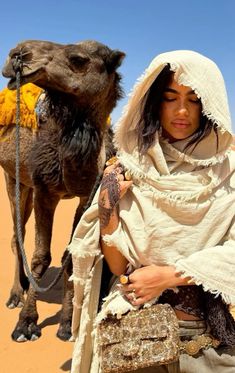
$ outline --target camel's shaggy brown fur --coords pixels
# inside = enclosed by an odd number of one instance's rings
[[[44,89],[46,94],[44,104],[46,108],[47,118],[41,123],[39,131],[35,133],[27,128],[21,128],[21,165],[20,170],[21,192],[21,213],[23,236],[25,232],[25,226],[34,205],[36,223],[35,228],[35,248],[31,266],[34,277],[39,280],[50,264],[51,258],[50,248],[53,218],[55,209],[61,198],[80,197],[80,203],[76,216],[79,220],[84,204],[87,200],[97,176],[103,169],[105,158],[105,138],[107,130],[106,123],[108,117],[121,95],[120,76],[116,71],[123,59],[124,53],[116,50],[112,50],[100,43],[93,41],[87,41],[71,45],[62,45],[46,41],[24,41],[10,51],[9,57],[3,69],[3,75],[10,79],[8,86],[11,90],[16,88],[15,73],[13,67],[17,57],[22,56],[22,75],[21,84],[31,82]],[[12,243],[12,249],[16,256],[16,266],[14,282],[7,305],[11,308],[23,305],[18,322],[12,336],[15,341],[36,340],[41,334],[40,329],[37,324],[38,315],[36,307],[36,293],[30,285],[25,302],[23,294],[28,287],[28,281],[24,271],[15,228]],[[0,164],[4,169],[13,218],[15,222],[15,124],[7,126],[1,133],[0,144]],[[58,336],[65,340],[70,338],[71,334],[70,328],[71,324],[72,306],[71,302],[72,292],[72,284],[66,281],[65,293]]]

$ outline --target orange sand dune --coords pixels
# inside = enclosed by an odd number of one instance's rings
[[[42,328],[42,337],[38,340],[34,342],[16,343],[11,340],[11,333],[17,321],[20,309],[10,310],[4,305],[8,298],[10,289],[12,285],[14,268],[14,257],[11,251],[10,243],[12,232],[12,224],[8,199],[2,169],[0,169],[0,212],[1,216],[0,223],[0,286],[1,291],[0,296],[0,342],[1,346],[0,351],[0,373],[50,373],[69,372],[71,364],[71,360],[73,343],[60,341],[55,335],[58,327],[61,293],[61,282],[47,294],[43,295],[38,302],[39,322]],[[78,202],[77,198],[60,202],[56,212],[52,242],[52,262],[48,277],[52,277],[60,265],[60,260],[69,238],[72,225],[73,217]],[[25,244],[27,255],[30,260],[34,243],[34,220],[32,216],[27,226],[26,243]]]

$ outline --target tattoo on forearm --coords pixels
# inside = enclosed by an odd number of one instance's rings
[[[114,209],[120,198],[120,188],[116,172],[112,172],[107,175],[103,177],[101,184],[101,192],[105,190],[107,190],[107,196],[108,197],[104,196],[99,200],[99,212],[100,222],[101,228],[105,228],[108,224],[110,220],[110,218],[114,210]]]

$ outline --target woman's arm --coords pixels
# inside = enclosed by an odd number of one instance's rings
[[[118,206],[117,206],[119,201],[124,195],[129,187],[132,185],[132,181],[125,181],[122,173],[122,169],[117,162],[116,164],[113,165],[106,168],[103,179],[101,185],[101,189],[99,197],[99,214],[101,229],[100,228],[101,238],[100,242],[101,246],[101,249],[112,273],[116,275],[119,275],[125,272],[128,262],[126,258],[121,254],[115,246],[110,246],[105,243],[102,238],[105,234],[112,234],[117,228],[119,223]]]
[[[103,254],[107,262],[112,273],[118,276],[125,272],[128,262],[126,258],[120,253],[115,246],[110,246],[106,244],[102,238],[105,234],[111,234],[117,229],[119,221],[117,209],[116,207],[110,217],[109,224],[105,227],[101,228],[101,241],[100,239],[101,249]]]

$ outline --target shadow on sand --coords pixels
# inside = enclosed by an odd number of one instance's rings
[[[63,274],[62,276],[55,286],[50,290],[46,292],[40,293],[38,293],[38,300],[49,303],[61,304],[62,300],[63,282]],[[45,273],[43,277],[40,282],[40,286],[45,288],[46,287],[52,282],[57,275],[60,268],[61,267],[55,267],[51,266]]]
[[[57,304],[61,304],[62,300],[63,284],[63,274],[62,277],[52,289],[46,292],[38,293],[38,300],[44,302]],[[57,275],[60,268],[61,267],[54,267],[52,266],[47,270],[42,279],[40,282],[40,286],[44,288],[46,288],[54,279]],[[40,323],[39,326],[42,329],[50,325],[55,325],[59,323],[61,311],[58,311],[56,314],[47,318]]]
[[[47,326],[51,325],[55,325],[59,323],[61,311],[57,312],[54,316],[51,316],[45,319],[38,325],[40,328],[41,329],[45,328]]]
[[[60,366],[60,369],[64,371],[70,371],[71,369],[71,367],[72,359],[70,359],[65,362],[64,363],[64,364]]]

